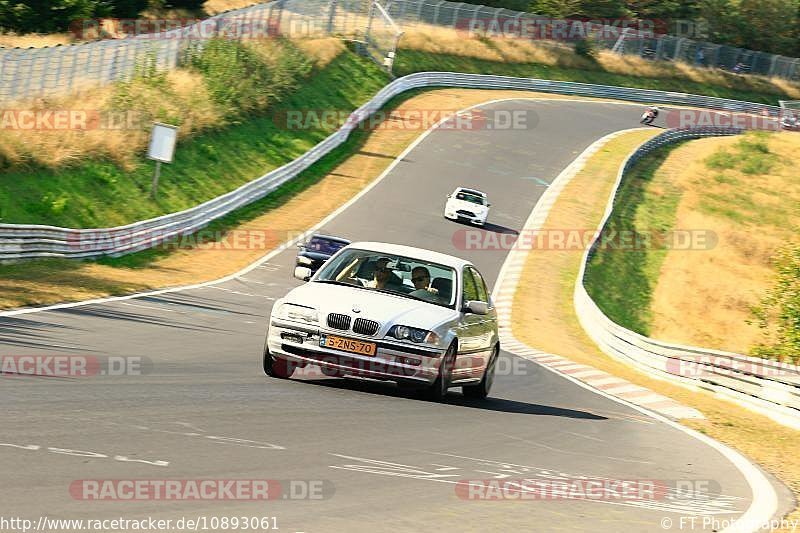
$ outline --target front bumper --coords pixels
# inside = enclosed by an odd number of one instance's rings
[[[290,361],[302,367],[311,364],[337,371],[341,374],[346,374],[383,380],[412,382],[422,384],[430,384],[436,379],[440,362],[445,349],[436,349],[380,339],[361,336],[353,333],[292,322],[272,318],[270,324],[267,344],[271,355]],[[327,334],[377,343],[377,350],[375,356],[368,356],[336,350],[320,346],[320,334]]]
[[[446,210],[444,214],[445,218],[452,220],[455,220],[463,222],[468,222],[477,225],[481,226],[485,224],[488,215],[475,214],[471,216],[453,211]]]

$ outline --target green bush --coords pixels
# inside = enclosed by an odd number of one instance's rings
[[[774,336],[770,342],[758,344],[752,351],[757,356],[800,363],[800,243],[791,243],[780,250],[775,259],[777,274],[777,280],[759,306],[753,308],[753,314],[761,328],[770,331]]]
[[[200,52],[193,54],[189,64],[203,75],[207,87],[213,99],[229,117],[237,118],[248,114],[264,112],[271,102],[279,101],[298,85],[299,81],[311,71],[312,63],[297,47],[288,41],[274,41],[266,44],[267,50],[259,49],[257,44],[252,46],[227,39],[211,39]]]
[[[730,152],[723,148],[706,158],[705,164],[708,169],[725,170],[737,169],[747,175],[762,175],[768,173],[773,167],[776,161],[768,146],[768,138],[764,132],[751,132],[744,135],[734,146],[734,151]]]
[[[147,8],[149,0],[28,0],[24,2],[13,0],[0,0],[0,29],[20,33],[28,33],[33,32],[46,33],[66,31],[74,24],[79,24],[80,19],[88,19],[108,17],[129,18],[137,17],[141,11]]]
[[[589,38],[584,38],[576,41],[574,47],[575,53],[580,56],[591,60],[595,60],[598,53],[597,46],[593,40]]]
[[[108,5],[98,0],[30,0],[23,2],[11,0],[0,0],[0,29],[22,33],[39,32],[43,33],[65,31],[73,21],[101,16],[107,16],[112,13]]]
[[[205,0],[165,0],[164,5],[165,7],[172,8],[192,10],[200,10],[205,2]]]

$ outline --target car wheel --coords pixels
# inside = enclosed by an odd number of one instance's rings
[[[457,343],[454,341],[445,353],[442,360],[437,377],[433,384],[426,391],[428,398],[435,401],[439,401],[443,400],[447,393],[451,379],[453,370],[455,363],[457,351]]]
[[[478,384],[472,385],[466,385],[462,387],[462,391],[465,397],[472,399],[484,399],[488,397],[493,383],[495,372],[496,364],[499,357],[499,347],[496,346],[493,351],[486,368],[482,379]]]
[[[295,365],[283,358],[273,358],[267,349],[264,350],[263,364],[263,368],[266,375],[274,378],[287,379],[291,377],[295,369]]]

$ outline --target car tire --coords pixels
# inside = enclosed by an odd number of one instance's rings
[[[499,357],[499,346],[495,346],[493,350],[483,376],[481,380],[478,384],[462,386],[462,391],[464,396],[471,399],[486,399],[490,393],[495,374],[496,364]]]
[[[291,377],[295,369],[295,365],[287,360],[282,358],[273,358],[268,349],[265,349],[263,359],[263,369],[266,375],[272,377],[282,379],[287,379]]]
[[[425,391],[428,399],[435,401],[442,401],[447,394],[452,376],[452,373],[455,363],[457,351],[457,342],[453,341],[445,353],[441,362],[436,380]]]

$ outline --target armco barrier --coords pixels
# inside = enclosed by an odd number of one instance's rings
[[[574,306],[581,325],[591,338],[606,353],[655,375],[712,390],[749,405],[788,426],[800,429],[800,367],[793,365],[732,353],[667,343],[640,335],[617,324],[604,314],[588,293],[584,284],[585,270],[599,240],[599,233],[585,253],[574,291]],[[686,139],[738,133],[732,130],[703,129],[699,130],[670,130],[646,142],[628,157],[619,170],[615,192],[634,163],[654,149]],[[613,210],[615,195],[611,196],[599,229],[605,226]]]
[[[118,256],[154,247],[162,242],[198,231],[211,222],[237,209],[262,198],[303,171],[344,142],[360,123],[383,106],[392,98],[408,90],[437,86],[494,89],[515,89],[580,96],[606,98],[636,102],[680,105],[778,116],[781,108],[755,103],[671,92],[536,79],[440,72],[427,72],[413,74],[396,80],[387,85],[371,100],[353,113],[345,125],[299,158],[228,193],[186,210],[118,227],[99,229],[73,229],[41,225],[0,224],[0,261],[50,257],[88,258],[107,255]]]

